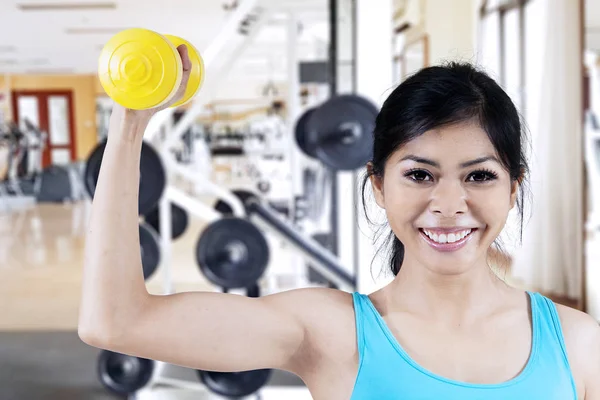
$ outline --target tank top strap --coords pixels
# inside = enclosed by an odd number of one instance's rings
[[[367,314],[367,305],[365,302],[364,295],[357,292],[352,293],[355,316],[356,336],[358,353],[359,355],[359,369],[364,357],[365,341],[365,335],[364,331],[365,323],[365,314]]]
[[[541,351],[547,351],[551,349],[559,350],[561,358],[567,368],[570,369],[562,328],[556,305],[548,298],[536,292],[529,292],[532,303],[531,311],[538,314],[531,317],[538,322],[538,330],[537,334],[539,342],[543,345]]]

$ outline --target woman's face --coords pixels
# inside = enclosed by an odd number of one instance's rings
[[[383,178],[371,177],[377,204],[385,210],[392,230],[405,247],[405,262],[417,262],[432,271],[444,274],[460,274],[485,259],[488,249],[504,227],[509,211],[516,202],[517,183],[511,181],[509,174],[500,163],[494,147],[484,130],[474,123],[463,123],[429,131],[399,148],[389,159],[385,167]]]

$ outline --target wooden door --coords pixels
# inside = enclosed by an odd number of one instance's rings
[[[14,91],[12,97],[14,118],[19,126],[23,128],[23,120],[27,119],[42,131],[47,133],[42,160],[42,168],[52,165],[68,164],[76,159],[76,137],[72,96],[72,91]]]

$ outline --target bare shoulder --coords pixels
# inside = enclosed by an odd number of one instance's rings
[[[565,341],[575,346],[575,348],[583,347],[583,350],[588,349],[590,345],[600,342],[600,326],[598,322],[588,314],[572,308],[558,304],[556,304],[557,310],[559,315]]]
[[[600,372],[600,324],[593,318],[587,314],[572,308],[557,304],[557,308],[561,323],[570,365],[573,371],[576,380],[580,382],[585,387],[586,399],[591,398],[588,393],[593,392],[597,397],[600,393],[597,377]]]
[[[309,335],[314,334],[318,334],[324,331],[330,336],[337,331],[346,331],[354,327],[355,323],[352,293],[326,288],[305,288],[286,291],[262,297],[261,298],[264,302],[293,314],[303,325]]]
[[[319,364],[329,364],[329,361],[342,362],[356,358],[356,337],[355,318],[352,293],[326,288],[305,288],[291,290],[261,297],[262,301],[293,315],[303,326],[305,339],[297,358],[296,363],[300,371],[305,370],[315,371]]]

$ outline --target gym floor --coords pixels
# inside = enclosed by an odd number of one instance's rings
[[[82,343],[76,334],[81,284],[85,229],[91,206],[88,201],[74,204],[40,204],[28,210],[0,214],[0,296],[3,304],[0,322],[0,399],[55,400],[83,399],[96,400],[113,399],[98,382],[95,369],[98,350]],[[172,277],[175,291],[213,290],[197,269],[193,248],[204,224],[191,218],[189,227],[184,235],[173,243],[173,260]],[[279,372],[274,376],[271,384],[297,386],[303,384],[295,377]],[[160,271],[147,282],[149,292],[162,293],[162,278]]]

